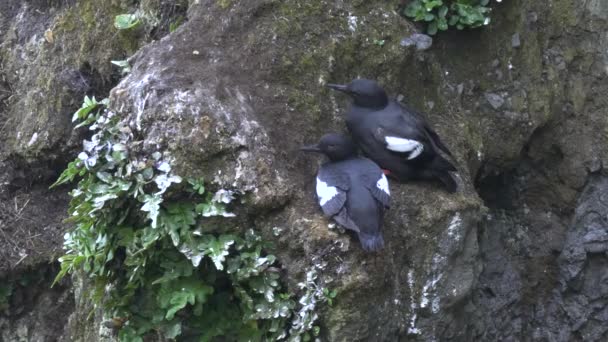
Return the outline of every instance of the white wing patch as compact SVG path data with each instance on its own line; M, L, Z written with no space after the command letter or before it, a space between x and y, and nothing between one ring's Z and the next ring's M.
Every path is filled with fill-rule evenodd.
M317 195L319 199L319 203L322 207L325 204L338 194L338 191L336 187L330 186L319 178L317 176L316 189Z
M408 139L396 137L386 136L385 140L387 144L387 149L397 152L410 152L408 159L410 160L415 158L422 153L423 149L423 144L415 140Z
M380 179L378 180L376 185L378 189L379 189L385 193L390 196L390 192L388 183L387 179L384 174L382 174Z

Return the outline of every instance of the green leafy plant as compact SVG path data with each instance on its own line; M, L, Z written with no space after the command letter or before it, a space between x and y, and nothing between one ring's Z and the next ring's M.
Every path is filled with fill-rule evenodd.
M182 25L184 21L184 17L180 17L182 16L178 17L173 21L169 24L169 32L171 33L175 31L178 27Z
M72 122L83 121L74 128L78 128L84 126L89 125L98 119L101 111L101 107L108 105L108 99L104 99L100 101L96 101L95 97L90 98L86 95L81 108L75 112L72 118Z
M331 290L327 288L324 288L323 290L323 294L328 304L331 306L333 305L333 299L335 299L337 295L337 291L335 290Z
M129 60L113 60L112 59L111 64L115 65L120 68L122 76L123 75L127 74L131 71L131 67L128 61Z
M402 14L407 17L411 18L415 21L423 21L428 23L427 28L427 33L433 35L440 31L445 31L451 26L461 30L465 28L474 28L489 24L490 20L489 16L491 9L487 6L490 0L412 0L407 5L402 8Z
M74 117L88 124L94 133L90 140L84 140L84 149L62 174L53 186L79 179L77 187L71 191L70 219L75 225L64 237L65 254L60 259L61 267L54 284L67 275L82 272L91 280L93 289L90 295L97 308L101 308L109 326L117 328L120 341L142 341L146 334L156 333L170 339L178 338L188 331L188 337L207 342L217 337L229 340L252 341L288 340L295 341L317 334L315 306L328 300L317 282L317 273L308 272L306 281L300 284L302 296L298 298L287 292L281 283L275 256L267 252L272 247L260 238L253 229L228 233L220 232L210 224L209 216L232 217L228 207L234 199L235 191L223 189L211 192L203 179L189 179L185 182L173 172L170 155L159 152L148 153L142 149L130 127L106 107L109 101L85 97L85 102Z
M137 27L140 23L140 16L136 14L123 14L115 16L114 27L120 30L126 30L131 29Z
M383 39L379 40L381 39L374 39L373 41L373 45L374 44L381 47L385 45L386 41Z

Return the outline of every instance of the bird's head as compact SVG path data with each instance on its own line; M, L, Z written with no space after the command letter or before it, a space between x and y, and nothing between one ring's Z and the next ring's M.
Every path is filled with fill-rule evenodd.
M377 109L386 107L388 103L388 96L382 87L375 81L367 79L356 79L347 84L343 85L339 84L327 84L326 87L346 93L353 99L354 104L361 107Z
M356 147L351 139L343 135L334 133L330 133L323 136L317 144L302 147L301 150L307 152L316 152L325 154L331 161L337 161L347 159L356 155Z

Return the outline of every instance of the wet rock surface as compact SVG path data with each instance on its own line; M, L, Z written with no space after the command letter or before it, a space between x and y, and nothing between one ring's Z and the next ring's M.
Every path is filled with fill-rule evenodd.
M482 225L483 229L480 235L480 254L484 263L484 269L480 276L478 285L468 309L478 318L478 322L471 325L468 338L480 340L604 341L607 332L605 310L608 301L606 297L606 241L608 206L605 198L608 187L608 177L592 177L579 199L572 222L566 225L559 218L547 213L537 216L531 213L519 218L512 214L488 215ZM490 316L478 314L492 312Z
M386 3L275 0L189 1L186 24L161 39L167 28L132 37L113 31L113 15L134 10L130 2L52 1L10 1L0 4L0 204L0 245L21 247L28 256L22 260L18 251L5 257L0 273L15 278L27 267L42 267L59 252L68 189L46 190L68 160L74 156L86 131L72 131L71 113L79 107L83 95L110 96L112 109L128 122L145 152L170 152L181 176L204 176L219 188L239 188L244 194L238 220L224 229L254 228L276 244L287 282L293 289L305 270L314 266L340 295L321 315L322 339L334 341L529 340L546 341L606 341L606 219L604 170L608 155L606 132L606 81L608 10L599 0L580 5L569 0L553 0L548 4L518 0L496 4L492 24L480 31L447 32L436 37L431 47L422 52L401 47L401 39L418 33ZM347 99L324 89L325 82L346 82L358 76L378 79L391 94L421 110L454 152L462 190L451 196L432 183L391 184L394 202L385 219L386 250L373 256L363 253L351 236L328 229L313 199L313 176L321 159L298 154L296 149L329 131L343 131ZM77 318L88 314L79 280L73 286L77 302L62 301L73 316L62 315L61 328L40 328L50 339L87 341L101 339L98 326ZM0 313L9 340L15 340L47 318L53 305L31 305L17 317ZM108 61L130 57L132 72L121 80ZM13 222L27 222L27 233L40 239L29 242ZM160 16L166 25L175 8L168 7ZM54 44L43 37L47 29L54 31Z

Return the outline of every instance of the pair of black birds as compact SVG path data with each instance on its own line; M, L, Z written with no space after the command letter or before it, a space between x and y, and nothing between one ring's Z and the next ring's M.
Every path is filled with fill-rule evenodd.
M323 213L345 228L356 232L365 251L376 251L384 247L384 241L381 230L383 221L384 210L390 207L390 193L389 186L385 173L399 181L418 180L440 180L449 192L455 192L458 185L450 172L456 171L454 165L442 156L441 151L452 157L449 150L420 114L394 100L390 100L382 87L375 81L364 79L356 79L346 85L328 84L328 87L348 94L354 101L347 113L346 124L354 140L342 135L334 133L324 135L316 145L302 147L303 151L324 153L330 161L322 165L318 172L316 182L316 193ZM357 146L359 147L367 158L357 157Z

